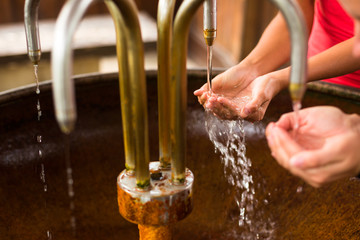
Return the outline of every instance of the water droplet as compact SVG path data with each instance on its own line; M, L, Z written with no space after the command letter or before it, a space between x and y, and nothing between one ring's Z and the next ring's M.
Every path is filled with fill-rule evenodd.
M37 135L37 142L40 143L42 142L42 136L41 135Z
M47 236L48 240L52 240L52 235L49 229L47 232Z

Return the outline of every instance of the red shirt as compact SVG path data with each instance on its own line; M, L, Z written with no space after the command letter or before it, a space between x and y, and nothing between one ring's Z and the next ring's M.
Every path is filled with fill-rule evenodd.
M309 45L308 56L311 57L329 48L354 36L354 21L345 11L337 1L338 0L316 0L315 5L315 12L312 30L309 40ZM325 81L337 84L360 88L360 70L355 72L341 76L325 80Z

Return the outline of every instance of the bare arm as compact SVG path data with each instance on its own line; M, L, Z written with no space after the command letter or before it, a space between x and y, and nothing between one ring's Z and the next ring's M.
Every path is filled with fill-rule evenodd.
M350 38L312 57L308 61L308 82L326 79L344 75L355 71L360 69L360 58L353 55L352 52L354 42L354 38ZM286 87L288 84L290 71L290 67L288 67L269 74L272 78L277 80L282 86Z
M268 73L277 69L282 65L288 62L290 58L290 40L288 31L286 23L281 13L278 13L276 17L272 20L264 32L258 43L251 53L240 63L252 68L256 71L258 76ZM312 26L313 22L314 10L314 0L303 0L297 2L301 8L305 18L307 27L310 33Z

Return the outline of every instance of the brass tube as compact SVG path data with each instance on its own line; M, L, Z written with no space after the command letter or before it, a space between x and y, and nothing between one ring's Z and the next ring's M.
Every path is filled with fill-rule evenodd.
M158 25L157 29L158 35L157 47L158 61L158 91L159 133L159 159L161 168L166 168L170 167L171 159L170 124L170 79L171 75L170 71L171 67L171 47L172 29L174 10L176 0L159 0L158 6L157 21Z
M131 103L132 129L134 133L135 145L135 174L138 188L146 189L150 184L149 161L150 163L148 132L147 96L146 91L146 84L144 64L144 51L137 8L133 0L112 0L119 10L126 24L123 25L124 34L126 41L129 74Z
M172 164L172 181L176 184L180 184L184 182L185 178L186 148L186 119L187 97L187 78L186 65L188 41L189 29L192 18L197 10L203 2L205 0L185 0L181 5L176 15L174 23L174 30L172 43L171 76L171 82L170 86L171 90L170 98L171 106L171 140L172 144L171 148Z
M128 173L133 174L135 169L135 143L136 141L132 127L131 121L132 121L131 105L130 86L129 79L128 60L126 40L123 27L125 24L121 14L116 5L111 1L104 1L113 19L115 27L116 33L116 47L118 60L119 78L120 101L121 105L123 133L124 142L125 160L125 166Z

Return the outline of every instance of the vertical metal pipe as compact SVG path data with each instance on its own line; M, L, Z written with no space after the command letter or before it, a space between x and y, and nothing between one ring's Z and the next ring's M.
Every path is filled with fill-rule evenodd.
M181 5L176 15L174 23L174 30L172 44L172 58L171 62L172 66L171 81L170 85L171 91L170 95L171 111L171 139L172 147L171 145L172 167L172 181L176 184L182 184L185 179L186 146L186 120L187 98L187 75L186 68L187 52L189 29L192 18L197 10L203 2L205 0L185 0Z
M301 102L306 88L307 70L307 46L308 40L307 38L308 34L304 18L300 8L297 3L293 0L271 0L279 9L284 17L287 23L290 34L291 42L291 73L290 80L289 89L293 102Z
M171 47L172 31L174 8L176 0L159 0L157 18L157 25L158 39L157 43L158 65L158 97L159 127L159 159L161 168L166 168L170 167L171 161L171 153L170 130L170 104L169 99L170 99L171 57Z
M145 73L144 64L144 49L141 34L140 24L138 16L138 10L133 0L113 0L114 3L120 11L123 17L125 25L123 26L124 32L126 38L128 55L128 65L129 73L132 119L133 129L135 141L135 164L136 162L135 170L137 186L145 190L150 184L149 161L150 163L148 128L147 98Z
M124 31L124 39L117 39L118 53L123 51L124 45L119 45L125 39L126 41L127 54L117 58L128 63L128 72L122 74L119 78L124 78L128 74L129 87L130 91L124 99L130 99L131 105L131 126L128 130L134 133L135 143L129 142L125 144L135 145L134 151L136 178L138 187L145 188L149 185L150 174L149 173L149 157L148 136L146 87L144 65L144 53L137 10L133 1L127 0L113 0L111 4L110 0L105 0L107 4L111 9L115 21L119 20L120 11L124 24L120 21L115 24L116 27L123 26L116 31ZM74 88L71 78L72 72L72 38L77 27L85 12L92 3L100 0L68 0L62 9L55 26L54 45L52 52L52 64L53 88L56 117L63 132L68 134L73 130L76 119L76 108ZM121 65L122 68L127 65Z
M203 18L203 29L205 41L208 46L212 46L214 41L216 37L217 30L216 19L216 14L217 10L216 5L216 0L206 0L204 1Z
M135 163L135 143L136 141L133 129L132 122L131 101L129 76L127 46L126 42L125 31L123 27L125 24L123 18L118 9L116 5L111 1L104 1L108 9L111 14L115 26L116 34L116 47L118 59L119 79L120 102L121 104L122 120L124 144L125 158L125 166L128 174L134 174L136 164Z
M26 37L27 45L27 49L28 55L33 64L37 65L39 62L41 58L41 49L39 33L38 20L38 12L39 4L40 0L25 0L24 11L24 21Z

